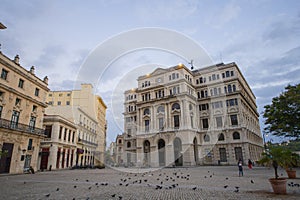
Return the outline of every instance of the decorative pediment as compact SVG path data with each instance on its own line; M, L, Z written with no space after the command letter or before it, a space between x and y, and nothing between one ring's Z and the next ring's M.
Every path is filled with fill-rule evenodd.
M154 70L151 74L151 76L153 76L161 74L167 72L167 70L162 68L158 68Z

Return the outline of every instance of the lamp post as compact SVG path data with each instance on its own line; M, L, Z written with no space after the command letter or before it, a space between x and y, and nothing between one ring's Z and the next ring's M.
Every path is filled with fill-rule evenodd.
M268 135L263 131L263 135L262 133L263 137L264 148L265 152L267 151L266 138L264 138Z

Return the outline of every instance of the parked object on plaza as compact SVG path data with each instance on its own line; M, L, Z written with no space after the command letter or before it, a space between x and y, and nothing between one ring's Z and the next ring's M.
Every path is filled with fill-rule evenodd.
M275 178L270 178L269 180L272 186L273 190L275 194L286 194L286 182L287 182L285 178L279 178L278 171L278 166L284 167L285 160L287 159L286 153L286 149L280 146L270 146L270 147L267 151L262 153L262 157L258 162L259 164L263 164L269 166L273 166L275 174Z
M249 158L248 163L248 168L251 169L252 169L253 164L251 160Z
M243 176L243 171L242 160L239 160L238 165L239 172L239 176Z

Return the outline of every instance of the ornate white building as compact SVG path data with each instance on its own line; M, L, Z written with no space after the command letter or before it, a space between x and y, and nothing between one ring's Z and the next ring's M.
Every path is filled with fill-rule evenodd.
M249 159L256 161L261 155L263 148L263 141L261 136L255 97L248 84L235 63L224 64L223 63L191 71L182 64L165 69L158 68L151 73L138 78L138 88L125 91L124 116L124 126L122 159L126 165L149 166L155 167L162 166L171 166L216 165L214 164L235 165L240 158L245 162Z

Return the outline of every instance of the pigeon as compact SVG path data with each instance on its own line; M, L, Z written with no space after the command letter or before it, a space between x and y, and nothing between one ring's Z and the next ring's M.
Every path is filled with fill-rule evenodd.
M194 190L195 190L198 188L196 187L191 188Z
M226 177L226 180L228 180L228 177Z
M229 185L225 185L224 188L227 188L228 186Z
M91 190L92 187L91 186L87 189Z
M50 196L50 193L49 193L44 196L48 197Z
M255 181L251 180L251 183L254 184L254 182Z
M86 181L87 182L89 182L88 178Z
M112 196L111 194L111 197L115 197L116 195L117 194L113 194Z
M75 184L74 188L78 187L76 186Z
M56 191L59 191L59 188L57 188Z

